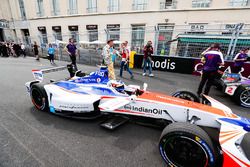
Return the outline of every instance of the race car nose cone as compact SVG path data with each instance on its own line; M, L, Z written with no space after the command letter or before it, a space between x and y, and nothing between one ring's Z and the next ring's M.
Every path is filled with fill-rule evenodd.
M245 131L250 132L250 119L244 118L242 118L242 122L243 124L242 125L244 130L247 130Z
M242 127L245 131L250 132L250 119L245 118L241 117L240 119L223 118L219 120L222 120L229 123Z

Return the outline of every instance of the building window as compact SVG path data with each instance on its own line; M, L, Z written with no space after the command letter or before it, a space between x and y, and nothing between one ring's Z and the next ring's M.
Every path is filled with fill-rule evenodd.
M60 14L59 0L50 0L51 4L51 14L54 16L56 16Z
M135 10L146 10L147 8L147 0L133 0L132 9Z
M23 20L24 20L28 19L26 17L26 13L24 4L23 0L19 0L19 4L21 17Z
M78 13L77 2L77 0L69 0L69 6L68 13L69 15L76 14Z
M48 42L47 34L46 27L45 26L41 26L37 28L39 29L38 30L40 33L39 38L40 36L40 43L43 44L47 44Z
M58 40L62 41L62 35L61 30L61 26L52 26L53 34L56 40Z
M86 25L86 30L87 28L89 38L89 42L97 41L98 39L98 25Z
M108 12L118 12L119 10L119 1L121 0L108 0Z
M195 8L205 8L210 7L211 3L211 0L192 0L192 7Z
M36 3L37 12L37 16L40 17L44 16L44 11L43 0L37 0Z
M175 0L165 0L161 2L160 3L160 9L175 9L176 7L176 5L177 1Z
M97 0L88 0L88 4L87 13L96 13L97 11Z
M30 35L29 30L30 29L21 29L22 38L23 42L27 45L30 45L31 43Z
M157 50L157 54L165 55L169 55L170 49L170 45L171 45L170 41L172 40L173 31L174 27L174 25L163 24L159 24L157 28L158 32Z
M68 26L68 27L70 34L70 38L73 38L75 40L73 41L79 42L79 37L78 26L76 25L71 25L73 26Z
M250 4L249 0L230 0L229 3L229 5L233 7L237 7L248 6Z
M145 32L145 25L132 25L132 37L131 41L132 40L131 44L132 50L138 51L136 52L138 53L142 53L143 51L144 44Z
M120 24L107 24L108 39L112 39L118 41L120 40Z

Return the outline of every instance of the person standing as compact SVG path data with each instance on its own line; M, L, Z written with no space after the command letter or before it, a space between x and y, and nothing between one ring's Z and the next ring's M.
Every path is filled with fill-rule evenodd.
M6 44L7 50L7 56L8 54L7 58L8 57L12 55L11 48L11 44L9 43Z
M115 61L117 57L118 52L114 49L114 45L113 47L110 47L110 51L113 64L115 64Z
M128 44L128 41L126 41L124 42L125 46L125 47L128 51L128 55L130 56L131 52L131 48Z
M36 42L37 41L34 41L33 50L37 61L39 61L40 60L39 55L38 47L39 47Z
M3 51L3 42L0 42L0 57L4 56L2 55Z
M123 43L121 45L121 51L122 59L120 67L120 77L122 77L123 71L123 69L127 69L125 70L132 76L129 78L133 79L134 78L133 74L130 69L128 65L129 61L129 51L126 47L126 45L127 44Z
M52 44L49 44L48 53L49 57L48 55L48 58L51 64L56 64L54 62L55 48L53 48Z
M234 59L234 67L232 71L235 73L239 73L244 65L244 62L246 62L248 57L249 48L245 48L241 50L240 53L237 54Z
M21 43L21 53L25 59L26 56L25 48L26 50L26 48L24 43Z
M69 44L66 46L67 50L68 53L71 60L72 64L74 67L77 72L76 58L77 52L77 48L75 44L74 43L74 39L72 38L69 39Z
M103 60L104 64L107 65L108 69L109 77L110 80L114 80L116 79L114 69L114 63L112 61L112 57L111 57L113 53L110 52L110 48L113 47L114 43L113 44L113 40L108 40L106 45L103 48L103 54L102 52ZM115 52L114 50L113 52Z
M204 64L203 67L203 71L197 93L200 97L203 91L203 87L205 86L204 94L207 95L209 94L210 89L214 82L214 80L217 76L217 72L219 68L219 66L224 64L223 54L220 51L220 44L217 43L213 44L212 43L211 47L202 53L203 54L202 63Z
M3 57L8 57L9 55L8 56L8 51L7 44L5 43L3 43L2 47L2 51Z
M149 69L149 76L151 77L155 76L152 73L152 57L153 51L152 42L150 41L148 41L146 46L145 46L143 50L144 54L143 67L143 76L147 75L146 74L146 70L148 66Z

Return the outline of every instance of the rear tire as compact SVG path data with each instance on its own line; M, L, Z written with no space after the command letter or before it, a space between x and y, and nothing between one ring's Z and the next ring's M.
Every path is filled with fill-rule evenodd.
M196 102L199 103L200 101L199 97L193 93L189 91L183 90L179 91L178 91L172 94L172 97L175 97L190 101Z
M238 87L233 97L233 99L237 104L247 108L250 108L250 87L246 87L241 85L241 86Z
M215 150L216 150L211 139L205 131L196 125L187 123L173 123L165 127L160 138L159 147L160 153L163 159L169 166L178 167L213 167L217 166L216 163L216 158L218 154Z
M48 100L46 92L43 85L39 84L40 83L36 83L32 85L31 88L30 94L32 102L37 109L41 111L48 111L49 106L48 105Z

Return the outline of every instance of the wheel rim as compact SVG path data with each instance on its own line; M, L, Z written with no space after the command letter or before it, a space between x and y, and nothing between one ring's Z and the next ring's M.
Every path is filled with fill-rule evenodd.
M40 92L35 89L33 89L31 94L32 98L32 101L35 106L39 109L42 109L44 105L44 99L45 101L44 97L40 94Z
M243 103L245 105L250 106L250 90L245 90L241 93L240 98L241 103Z
M177 167L193 166L200 167L207 167L208 163L208 156L206 152L202 146L196 141L193 139L183 136L173 136L166 138L163 147L166 157L171 164Z

